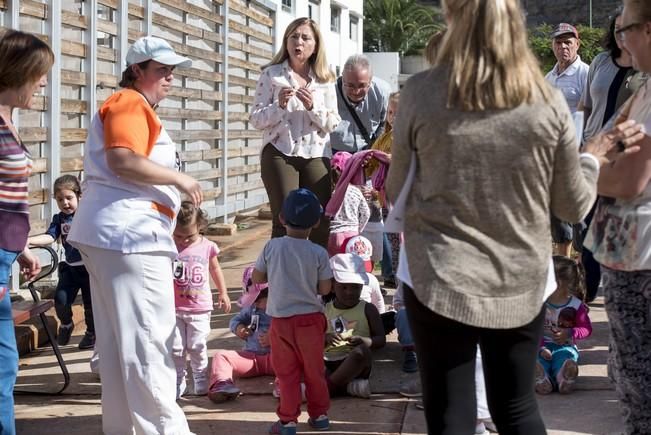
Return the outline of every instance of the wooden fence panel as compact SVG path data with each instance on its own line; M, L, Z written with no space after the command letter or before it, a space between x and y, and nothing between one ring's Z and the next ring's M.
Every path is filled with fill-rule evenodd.
M127 37L128 43L147 33L166 39L178 53L193 59L192 68L175 70L174 87L158 109L158 113L171 136L177 143L183 170L200 180L205 196L204 207L214 219L257 206L267 201L260 175L261 133L249 126L248 115L253 103L256 81L261 68L273 55L273 30L275 17L269 10L245 0L228 0L229 10L225 11L224 0L155 0L148 14L146 0L98 0L96 19L92 18L90 2L82 0L60 0L60 12L52 9L58 3L46 0L19 0L18 22L13 22L9 1L0 0L0 35L10 27L36 34L43 39L60 47L57 73L60 80L59 90L49 89L35 99L32 110L19 112L17 119L21 136L35 158L33 175L30 180L30 198L33 234L42 232L56 209L51 194L51 182L61 174L70 173L83 176L83 152L88 127L99 105L117 89L123 67L120 63L120 41ZM124 1L128 11L128 22L120 23L120 8ZM90 76L90 64L95 66L95 78ZM225 21L228 20L229 34L225 34ZM52 115L52 107L58 107L57 115Z

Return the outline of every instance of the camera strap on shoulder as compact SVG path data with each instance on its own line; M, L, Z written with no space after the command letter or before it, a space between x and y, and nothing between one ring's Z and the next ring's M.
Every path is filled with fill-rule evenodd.
M343 81L340 76L337 80L337 88L343 101L347 108L366 143L366 146L360 149L361 150L370 149L373 144L374 140L372 140L365 126L364 126L356 112L355 108L349 103L345 96L343 92Z

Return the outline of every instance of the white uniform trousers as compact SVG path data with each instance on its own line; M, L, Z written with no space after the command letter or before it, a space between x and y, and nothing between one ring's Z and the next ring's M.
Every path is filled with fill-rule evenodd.
M130 254L82 245L79 248L90 276L96 332L96 348L101 356L100 372L102 388L102 421L104 435L186 435L190 433L185 415L175 400L176 374L172 351L176 321L171 258L168 253L154 252Z

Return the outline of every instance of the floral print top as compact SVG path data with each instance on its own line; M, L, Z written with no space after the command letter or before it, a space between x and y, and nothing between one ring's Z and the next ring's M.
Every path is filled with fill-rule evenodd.
M285 109L279 106L278 96L281 89L285 87L292 87L298 90L298 85L292 76L288 60L280 64L271 65L263 70L258 80L253 111L250 116L250 121L254 127L263 131L263 144L270 143L285 155L309 158L331 157L330 134L336 127L341 119L338 113L336 93L334 83L318 83L310 70L310 80L306 88L312 90L313 102L313 110L307 110L297 96L292 96Z

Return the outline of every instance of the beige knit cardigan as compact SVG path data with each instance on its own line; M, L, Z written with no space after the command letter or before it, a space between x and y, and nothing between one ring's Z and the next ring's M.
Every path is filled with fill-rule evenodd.
M405 245L415 294L420 302L439 315L476 327L506 329L527 325L540 313L551 253L550 212L567 222L578 222L586 215L595 200L598 165L594 159L580 158L573 120L562 94L555 89L550 103L542 101L510 109L469 112L447 107L447 75L441 67L411 76L402 91L395 127L392 160L387 182L388 198L396 198L405 180L413 149L417 157L416 175L407 202L405 217Z

